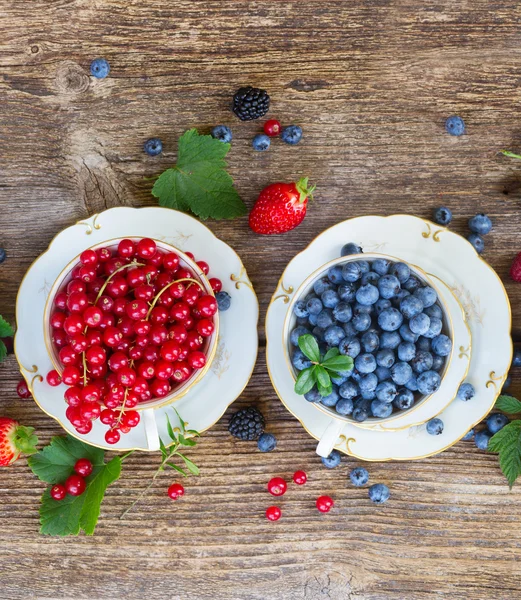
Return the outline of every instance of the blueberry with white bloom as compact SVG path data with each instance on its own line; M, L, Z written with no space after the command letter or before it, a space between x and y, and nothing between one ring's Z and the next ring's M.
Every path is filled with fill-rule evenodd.
M230 143L233 137L231 129L227 126L223 125L217 125L212 129L211 134L212 137L224 143Z
M431 343L430 339L426 338L427 337L421 336L416 343L416 345L417 349L421 351L425 351L429 352L431 349Z
M331 325L325 329L324 334L324 339L326 343L330 346L338 346L341 340L345 337L345 333L343 329L336 325Z
M270 137L263 133L255 135L252 141L252 146L255 151L263 152L269 149L270 145L271 145L271 141Z
M332 310L325 308L317 315L316 322L318 326L324 329L328 327L333 324Z
M339 394L341 398L348 399L352 399L356 398L359 394L359 386L353 381L349 380L342 384L339 388Z
M110 71L110 66L107 60L103 58L97 58L92 61L90 65L90 71L91 75L98 79L102 79L107 77Z
M352 414L353 418L358 422L362 422L366 420L369 416L370 412L370 405L371 401L362 399L355 403L355 407Z
M420 299L413 295L409 295L402 299L400 303L400 309L403 315L408 319L410 319L422 313L424 309L423 303Z
M337 389L335 385L333 385L332 393L327 396L323 397L322 396L321 403L325 406L330 407L330 408L335 406L338 401L340 397L338 393Z
M408 280L401 286L412 294L418 289L421 285L420 281L415 277L411 275Z
M490 433L486 430L483 431L475 432L474 441L477 448L483 450L487 450L490 439L492 437Z
M391 372L390 368L378 366L374 372L380 382L382 382L391 379Z
M366 260L360 260L359 259L358 264L361 270L362 275L369 272L371 267L370 268L370 263Z
M405 388L413 392L418 391L418 385L417 378L414 374L405 384Z
M284 127L280 135L280 139L284 142L290 145L296 145L301 141L303 132L301 127L297 125L288 125L290 126Z
M441 334L432 339L432 349L434 353L438 355L443 357L447 356L451 353L452 347L452 342L448 336Z
M429 330L430 324L430 319L425 313L421 313L409 320L409 327L412 332L418 335L423 335Z
M310 334L310 330L305 327L301 326L299 326L294 329L293 330L290 335L290 341L292 345L297 347L298 345L298 338L304 335Z
M375 391L378 384L378 380L377 376L373 373L369 373L361 378L359 382L359 388L362 393Z
M471 244L474 248L478 254L482 254L485 248L485 243L483 237L476 233L472 233L467 236L467 239Z
M324 334L325 330L317 326L315 326L312 331L311 333L319 343L324 341Z
M342 267L338 265L331 267L328 271L327 276L329 280L330 281L334 284L336 285L340 284L343 280L342 275Z
M349 476L352 484L356 487L360 487L364 485L368 482L369 478L369 473L365 468L361 467L356 467L351 471Z
M387 274L392 264L390 260L384 259L377 259L373 261L372 266L373 271L382 276Z
M363 253L363 252L362 248L358 245L352 242L346 244L342 247L340 255L343 257L346 256L350 255Z
M333 308L341 301L336 291L332 289L325 291L321 296L321 300L324 307L329 308Z
M490 218L485 214L481 213L474 216L468 221L469 229L473 232L478 234L482 236L487 234L491 231L492 227L492 222Z
M348 356L354 359L360 354L361 350L361 346L360 341L356 338L349 338L345 337L347 338L342 339L338 347L341 354Z
M375 390L371 390L373 391L363 392L361 394L362 399L369 400L373 401L376 397L376 393Z
M404 362L399 362L391 367L391 375L393 382L397 385L402 386L406 384L413 375L413 371L411 367L408 363Z
M395 353L390 349L382 349L377 352L376 357L377 366L388 368L391 368L395 362Z
M358 332L366 331L370 328L371 324L371 316L366 313L360 313L353 316L352 321L353 325Z
M427 432L431 435L439 435L443 433L444 428L444 424L442 420L438 418L433 418L427 422L426 427Z
M317 325L318 315L316 314L310 314L308 318L309 324L315 326Z
M391 332L399 329L403 322L403 316L397 309L393 308L389 308L382 311L378 317L378 323L383 331Z
M410 362L416 355L416 347L414 343L410 342L402 342L398 347L397 353L400 361Z
M305 318L309 316L309 312L306 306L306 302L304 300L300 300L295 303L295 304L293 308L293 311L297 318Z
M362 346L365 352L374 353L378 349L379 345L379 337L377 333L373 330L369 330L362 335L361 340Z
M369 499L374 503L378 504L382 504L386 502L390 497L390 492L388 487L384 484L375 484L370 486L368 490Z
M380 337L380 348L385 349L396 349L402 341L401 335L397 332L384 332Z
M326 276L324 276L317 280L313 285L313 289L315 293L319 296L325 292L326 290L334 288L333 287L333 285Z
M334 376L331 372L330 374L331 382L338 386L340 386L348 380L349 375L345 374L341 374L337 373Z
M362 274L362 270L357 262L349 262L343 266L342 272L342 276L345 281L349 282L353 282L357 281L361 278Z
M433 366L433 356L430 352L426 351L418 351L415 356L410 362L411 367L416 374L422 373L431 370Z
M441 319L434 317L430 317L430 323L429 328L426 333L422 334L426 338L432 339L440 334L442 329L442 323Z
M437 224L444 226L448 226L452 219L452 211L448 208L443 206L434 210L434 219Z
M258 440L258 449L262 452L269 452L275 449L276 445L277 445L277 441L274 435L270 433L263 433Z
M350 304L346 302L340 302L333 308L333 318L337 320L338 322L342 323L346 323L350 321L352 317L353 312Z
M356 285L353 283L344 283L339 285L337 289L338 294L340 299L345 302L351 302L355 299L356 293Z
M389 299L394 297L401 289L400 283L397 277L391 274L383 275L378 282L378 287L381 297L385 299Z
M415 343L419 339L419 335L412 332L407 324L403 324L399 329L399 333L401 337L404 341Z
M410 292L404 289L400 289L400 290L395 296L392 300L393 307L400 308L401 301L407 297L411 296Z
M144 151L150 156L155 156L159 155L162 151L163 147L161 140L158 138L149 138L144 144Z
M352 414L353 410L353 402L351 399L341 398L340 399L335 406L335 411L342 416L346 416Z
M392 305L390 300L381 298L375 303L375 309L377 316L387 308L390 308Z
M435 304L437 300L437 293L433 288L429 286L424 286L426 287L418 288L413 294L418 298L419 298L425 309Z
M371 403L371 412L374 417L379 418L387 418L392 414L393 410L393 404L389 403L379 400L373 400Z
M395 398L393 402L394 406L399 410L406 410L410 408L414 403L414 396L413 392L407 389L402 389Z
M312 297L307 299L306 304L306 308L309 314L317 314L317 315L322 311L323 307L322 301L318 298L316 297Z
M436 318L441 320L443 315L442 311L439 305L437 304L433 304L432 306L425 308L424 312L428 315L431 319Z
M322 397L315 386L310 391L305 394L304 393L304 398L309 402L316 403L321 401Z
M474 437L474 428L471 428L465 435L462 439L462 441L469 441L473 439Z
M436 372L432 370L421 373L417 378L418 388L419 392L424 395L428 395L432 394L438 390L440 386L441 382L440 375Z
M336 450L332 450L329 456L325 457L320 457L322 462L325 467L330 469L335 468L339 465L341 461L341 457L340 453Z
M310 367L312 363L303 353L299 348L296 348L291 358L293 366L298 370L301 371Z
M488 416L486 420L486 424L489 431L493 435L499 431L510 422L507 416L501 413L493 413Z
M388 403L392 403L398 392L395 384L389 381L386 381L379 383L376 389L376 395L379 401Z
M401 284L405 283L410 277L411 273L410 269L408 265L402 262L398 262L393 264L390 269L390 273L396 276Z
M433 370L437 371L441 370L445 363L445 357L442 357L437 355L433 355L433 362L432 366Z
M363 274L361 280L361 284L364 285L369 284L376 285L380 278L380 275L379 275L373 271L369 271L369 272Z
M369 283L361 286L356 293L356 299L359 304L366 306L370 306L374 304L378 301L379 297L379 291L377 287Z
M350 337L355 337L359 335L359 333L355 328L352 323L353 322L350 322L343 324L343 327L347 337L352 338Z
M364 374L372 373L376 368L376 360L373 354L368 353L364 353L357 356L354 363L356 368L359 373Z
M521 350L516 348L513 353L512 366L517 367L521 366Z
M447 118L445 122L445 130L451 135L459 137L465 133L465 124L462 118L458 116L454 115Z
M356 302L353 307L353 314L366 313L370 315L374 312L374 306L372 305L364 305L357 302Z

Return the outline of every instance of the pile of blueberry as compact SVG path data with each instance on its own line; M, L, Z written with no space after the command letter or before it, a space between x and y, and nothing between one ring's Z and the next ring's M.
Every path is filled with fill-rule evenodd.
M367 260L361 258L333 266L314 283L312 292L295 303L296 325L290 335L292 365L299 371L309 367L311 363L298 347L299 336L310 334L316 338L322 354L334 346L342 354L354 358L354 369L332 378L333 388L331 395L322 398L316 387L305 395L306 400L322 404L344 416L351 415L354 420L361 422L369 418L388 418L392 413L409 409L423 396L436 392L441 382L440 374L452 349L452 342L444 332L443 313L435 290L413 274L407 264L382 258ZM346 244L342 250L342 256L362 251L353 244Z
M492 229L492 222L489 216L483 213L477 214L468 221L468 225L471 233L467 237L468 240L480 255L485 249L485 243L483 236L487 235ZM443 206L435 209L433 214L435 222L443 226L448 226L452 220L452 211L447 207Z

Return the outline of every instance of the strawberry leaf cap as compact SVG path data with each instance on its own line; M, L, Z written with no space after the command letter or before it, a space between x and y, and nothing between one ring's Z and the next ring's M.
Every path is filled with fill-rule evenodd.
M17 450L26 455L34 454L37 450L36 446L38 443L38 437L34 433L34 428L19 425L15 428L12 441Z
M309 178L305 177L296 182L295 185L296 188L299 193L300 198L299 199L299 203L305 203L306 199L313 200L313 193L316 188L316 185L309 186Z

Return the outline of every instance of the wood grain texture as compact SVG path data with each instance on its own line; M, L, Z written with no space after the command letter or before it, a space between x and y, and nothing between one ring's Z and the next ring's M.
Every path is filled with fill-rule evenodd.
M502 148L520 149L521 11L517 2L506 0L417 1L345 0L282 2L144 0L0 0L0 244L6 248L9 260L0 267L0 313L13 320L16 291L26 269L60 229L88 215L116 205L153 205L148 177L174 162L177 137L190 126L206 132L217 122L232 125L235 139L228 160L240 193L250 207L265 183L307 175L318 184L317 201L298 230L272 240L250 234L246 217L232 222L209 222L213 231L240 253L259 297L261 352L251 382L233 409L253 402L261 408L280 443L276 452L264 456L251 444L235 442L226 432L226 417L206 434L192 455L204 474L189 481L184 499L173 504L164 493L172 478L164 473L144 502L122 521L118 516L146 484L159 460L153 454L133 455L125 466L123 478L109 489L94 538L49 539L38 535L38 503L43 486L33 479L24 459L0 474L0 599L37 598L113 599L331 600L520 599L521 494L517 485L510 493L493 457L463 442L439 456L417 462L370 464L371 481L389 483L393 498L382 508L369 503L366 492L347 484L347 473L358 461L346 458L339 469L326 471L314 453L315 443L279 402L266 375L263 322L267 304L285 264L321 231L345 218L368 214L409 213L429 217L433 207L446 203L455 212L454 230L464 234L467 218L484 210L494 219L494 232L487 237L486 258L505 281L512 303L515 338L521 339L521 288L507 279L509 264L519 248L521 165L498 154ZM260 124L237 122L228 109L231 95L243 83L267 88L272 96L272 116L302 125L305 139L297 148L274 141L269 153L253 153L250 143ZM61 430L31 402L16 399L17 367L13 356L0 366L0 412L37 427L43 443ZM289 478L298 467L309 472L309 484L289 492L280 503L285 517L273 525L262 516L271 501L264 485L276 473ZM448 114L462 115L469 134L459 139L444 134L443 123ZM97 82L87 74L91 59L106 56L112 67L110 78ZM165 152L153 160L142 153L142 142L153 135L163 138ZM320 515L313 506L315 497L330 492L337 504L329 515Z

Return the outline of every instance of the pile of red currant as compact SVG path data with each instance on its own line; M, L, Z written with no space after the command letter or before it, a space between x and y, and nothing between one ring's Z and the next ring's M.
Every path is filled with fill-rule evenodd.
M92 422L98 419L109 428L105 435L106 443L115 444L120 440L120 433L127 433L140 422L139 412L133 409L141 403L165 397L205 366L207 359L208 340L215 330L216 296L207 292L197 277L181 260L177 253L161 250L151 238L138 240L124 239L114 248L87 249L80 256L80 263L72 269L70 281L56 295L50 320L53 344L63 368L61 375L55 370L47 374L47 382L54 386L63 383L69 386L64 395L68 405L66 416L80 434L88 434L92 428ZM221 290L222 285L219 279L210 277L209 282L214 293ZM199 260L197 264L206 276L209 272L209 265ZM193 260L193 255L187 252L186 256Z
M58 501L63 500L66 496L68 494L72 496L81 496L85 491L86 487L86 483L84 478L89 476L93 470L93 465L87 458L81 458L74 464L74 474L70 475L63 484L56 484L52 486L50 494L53 499Z

